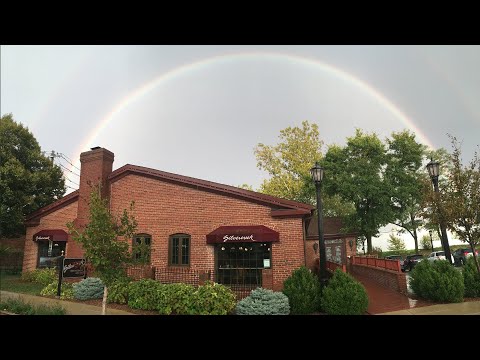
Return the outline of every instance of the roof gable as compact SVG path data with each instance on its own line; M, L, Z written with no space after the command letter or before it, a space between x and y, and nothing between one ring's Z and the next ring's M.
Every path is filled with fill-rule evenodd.
M27 226L37 225L36 224L40 218L49 214L78 200L79 190L73 192L50 204L39 209L32 213L27 216L25 222Z

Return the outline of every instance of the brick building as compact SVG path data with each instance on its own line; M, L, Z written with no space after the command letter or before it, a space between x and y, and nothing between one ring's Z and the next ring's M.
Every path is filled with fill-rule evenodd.
M50 258L61 255L63 250L66 257L82 257L83 251L67 232L66 222L73 221L79 227L87 225L89 211L88 204L92 184L102 183L103 196L109 199L110 210L118 215L135 200L134 215L138 223L137 232L133 239L121 239L129 242L134 256L145 260L147 265L154 269L152 276L166 282L182 281L195 283L203 277L232 286L254 287L259 286L280 290L284 281L294 269L306 264L308 250L306 228L314 209L311 205L283 199L243 189L129 164L112 171L114 154L103 148L94 148L81 154L80 186L78 190L28 216L23 271L47 265Z

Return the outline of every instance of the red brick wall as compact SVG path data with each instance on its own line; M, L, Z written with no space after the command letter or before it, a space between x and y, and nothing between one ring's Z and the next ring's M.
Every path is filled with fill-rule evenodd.
M191 268L199 270L214 270L214 245L206 245L206 235L220 226L225 225L264 225L280 232L280 242L272 244L272 262L273 284L274 290L280 290L283 286L283 282L291 273L295 269L304 264L304 254L302 222L302 218L272 218L270 214L271 209L266 206L219 194L136 175L130 174L114 182L111 186L111 201L110 205L113 212L119 214L124 208L128 209L131 201L135 200L135 209L134 213L138 224L137 232L152 235L152 247L151 251L152 265L159 269L168 267L168 240L170 235L178 233L185 233L191 235Z
M69 232L66 223L74 220L77 213L77 201L64 207L41 218L38 226L31 227L27 227L24 251L23 271L26 271L35 269L37 265L38 245L33 239L33 235L41 230L56 229L60 229ZM81 257L83 253L81 248L69 235L66 247L66 256L71 257Z
M399 292L403 294L407 295L407 288L406 277L404 273L368 266L355 264L349 267L349 271L365 276L373 280L386 287Z

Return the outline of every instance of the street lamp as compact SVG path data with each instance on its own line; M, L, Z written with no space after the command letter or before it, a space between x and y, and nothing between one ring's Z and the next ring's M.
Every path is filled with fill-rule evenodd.
M446 229L442 212L440 208L438 181L440 164L436 161L434 162L432 158L431 160L426 166L432 181L434 188L434 190L437 195L437 199L439 208L438 209L440 217L441 240L442 246L445 253L445 256L451 265L452 264L451 255Z
M429 232L431 243L432 253L434 250L432 236L432 230L429 230Z
M320 257L319 262L320 278L320 282L322 286L326 285L327 280L326 259L326 252L324 239L323 228L323 211L321 195L321 185L324 173L324 169L316 162L314 167L310 169L311 175L316 187L317 207L317 212L319 244Z

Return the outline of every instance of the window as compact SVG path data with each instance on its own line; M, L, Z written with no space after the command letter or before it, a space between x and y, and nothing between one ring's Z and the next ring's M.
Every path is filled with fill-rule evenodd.
M190 235L184 234L176 234L170 236L169 243L169 264L177 266L188 266L190 263Z
M133 240L132 249L133 262L139 264L150 264L151 242L151 235L145 234L139 234L134 236Z

